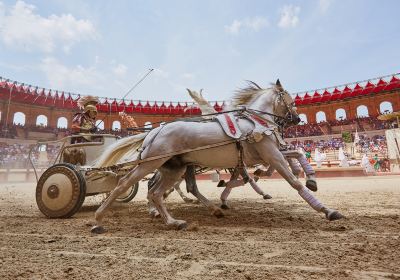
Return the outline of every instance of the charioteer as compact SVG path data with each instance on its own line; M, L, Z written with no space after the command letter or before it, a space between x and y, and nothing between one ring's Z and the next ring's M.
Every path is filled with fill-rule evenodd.
M78 100L77 104L79 108L83 112L76 113L73 118L72 123L72 130L73 134L78 135L83 135L80 137L74 137L71 142L75 143L93 142L92 136L88 135L89 134L96 133L97 129L96 122L97 113L97 109L96 105L100 102L99 101L98 97L90 96L83 96Z

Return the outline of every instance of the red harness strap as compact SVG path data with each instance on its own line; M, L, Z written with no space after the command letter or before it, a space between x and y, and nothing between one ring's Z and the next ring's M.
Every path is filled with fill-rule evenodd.
M236 135L236 129L233 122L228 114L224 114L226 120L231 133L234 135Z
M251 114L251 118L255 120L257 122L263 126L268 127L268 123L265 120L254 114Z

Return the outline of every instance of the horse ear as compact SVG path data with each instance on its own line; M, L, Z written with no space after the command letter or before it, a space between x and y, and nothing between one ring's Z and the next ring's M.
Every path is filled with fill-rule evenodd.
M283 91L283 88L281 84L279 79L277 79L276 84L276 88L277 86L278 90Z

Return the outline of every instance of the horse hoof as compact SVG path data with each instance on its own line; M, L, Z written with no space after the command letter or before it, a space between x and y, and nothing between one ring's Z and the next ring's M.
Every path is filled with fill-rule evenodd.
M222 210L220 209L216 209L213 213L213 215L217 217L218 218L223 218L224 216L224 214Z
M187 224L185 221L184 223L180 223L177 227L178 230L182 230L186 229L188 225Z
M339 212L337 211L333 211L328 213L327 214L326 216L329 221L331 221L338 220L343 218L346 217Z
M221 209L227 210L230 209L228 205L224 204L222 204L221 207Z
M307 180L306 183L306 187L312 191L315 192L317 191L317 182L313 180Z
M263 197L263 199L270 199L273 197L268 194L265 194Z
M104 227L95 225L95 227L94 225L91 229L91 233L98 234L102 234L106 232L105 228Z

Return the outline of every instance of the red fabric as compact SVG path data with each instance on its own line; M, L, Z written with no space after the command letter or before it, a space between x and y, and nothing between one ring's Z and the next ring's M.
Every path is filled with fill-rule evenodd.
M301 97L297 94L294 100L297 107L298 106L303 104L303 101Z
M373 93L378 93L384 89L387 85L387 82L381 79L380 79L377 84L374 90L373 89Z
M142 113L146 114L150 114L151 112L151 104L150 106L149 101L147 101L143 107L142 109Z
M139 102L136 106L135 104L134 112L137 113L142 113L143 109L143 106L139 100Z
M321 101L321 95L316 91L315 91L312 98L311 103L317 103Z
M159 106L158 111L160 114L164 114L167 113L167 109L165 104L163 101L162 104Z
M158 102L154 102L154 103L151 107L151 113L153 114L157 114L161 113L159 111L159 107L157 103Z
M111 104L110 108L111 112L118 112L118 104L115 98L114 100Z
M369 81L368 82L364 87L364 89L361 94L364 95L370 94L372 91L373 93L373 91L375 87L375 85Z
M400 88L400 79L395 76L393 76L388 84L385 88L384 90L391 90L395 89Z
M126 112L126 104L124 100L120 100L119 104L118 105L118 112Z
M357 83L353 90L351 94L351 97L355 97L361 94L363 90L363 87L362 87Z
M303 96L302 100L302 104L305 105L310 103L311 101L311 96L307 93Z
M135 104L134 106L132 99L129 104L125 107L125 112L130 114L134 112L134 110Z
M331 97L331 93L329 92L325 89L325 90L322 95L321 100L321 102L326 102L330 101Z
M331 101L337 100L341 98L341 91L336 88L335 88L331 95Z
M348 86L347 86L346 85L342 92L341 99L343 99L351 97L352 91Z

